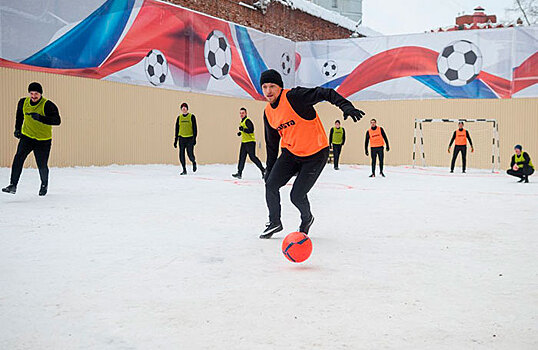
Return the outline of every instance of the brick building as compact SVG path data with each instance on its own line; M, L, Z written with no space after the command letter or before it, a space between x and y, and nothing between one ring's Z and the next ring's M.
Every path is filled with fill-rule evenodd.
M261 31L288 38L295 41L322 40L348 38L352 36L370 36L373 31L363 27L357 27L354 21L337 13L308 2L296 2L293 7L284 1L228 0L164 0L172 3L219 18L256 29Z
M516 26L524 24L520 18L514 23L497 23L497 19L496 15L488 15L485 13L485 9L479 6L474 9L475 12L471 15L466 15L458 16L455 20L456 24L451 26L435 29L431 31L434 32L450 31L467 30L482 29L499 28L503 28Z

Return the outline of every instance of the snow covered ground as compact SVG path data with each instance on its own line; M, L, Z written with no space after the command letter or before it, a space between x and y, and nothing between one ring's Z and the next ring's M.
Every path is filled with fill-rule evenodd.
M310 234L315 248L310 259L301 265L288 262L279 250L284 233L269 241L257 239L266 219L263 184L256 169L248 163L243 181L230 178L234 165L201 166L197 174L179 177L179 167L156 165L51 169L51 182L48 196L38 197L39 178L36 169L25 169L16 196L0 193L0 349L448 349L538 349L538 176L531 177L531 184L519 184L506 175L471 169L467 175L449 174L446 169L411 169L407 167L388 167L387 178L370 179L368 166L344 166L338 173L328 166L310 196L316 220ZM289 185L282 190L284 231L295 232L299 223L297 210L289 203ZM0 168L2 186L8 183L10 169Z

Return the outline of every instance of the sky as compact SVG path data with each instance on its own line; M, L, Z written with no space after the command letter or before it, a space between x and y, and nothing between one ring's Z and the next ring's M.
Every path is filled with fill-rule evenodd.
M480 6L485 9L486 14L496 14L498 21L518 19L519 14L507 13L505 9L513 6L514 0L363 0L363 22L362 24L386 35L412 33L421 33L435 28L444 27L455 24L455 19L462 11L466 14L472 14L475 7Z

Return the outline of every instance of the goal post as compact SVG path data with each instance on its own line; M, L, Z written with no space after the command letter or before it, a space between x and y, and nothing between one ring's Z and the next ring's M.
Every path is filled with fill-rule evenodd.
M488 119L484 118L472 119L466 119L462 118L458 119L451 119L415 118L414 124L413 145L413 167L415 167L417 160L417 154L418 152L423 167L426 167L426 155L424 149L424 140L423 123L457 123L461 122L470 123L491 123L491 127L492 139L491 144L492 148L491 159L492 172L500 171L500 151L499 128L499 122L495 119ZM417 143L420 148L421 149L417 149Z

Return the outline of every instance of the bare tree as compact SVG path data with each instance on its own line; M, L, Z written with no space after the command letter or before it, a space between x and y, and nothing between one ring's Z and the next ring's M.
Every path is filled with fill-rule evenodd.
M514 13L519 16L523 18L525 23L528 25L538 24L538 1L534 0L514 0L512 8L506 9L510 12Z

